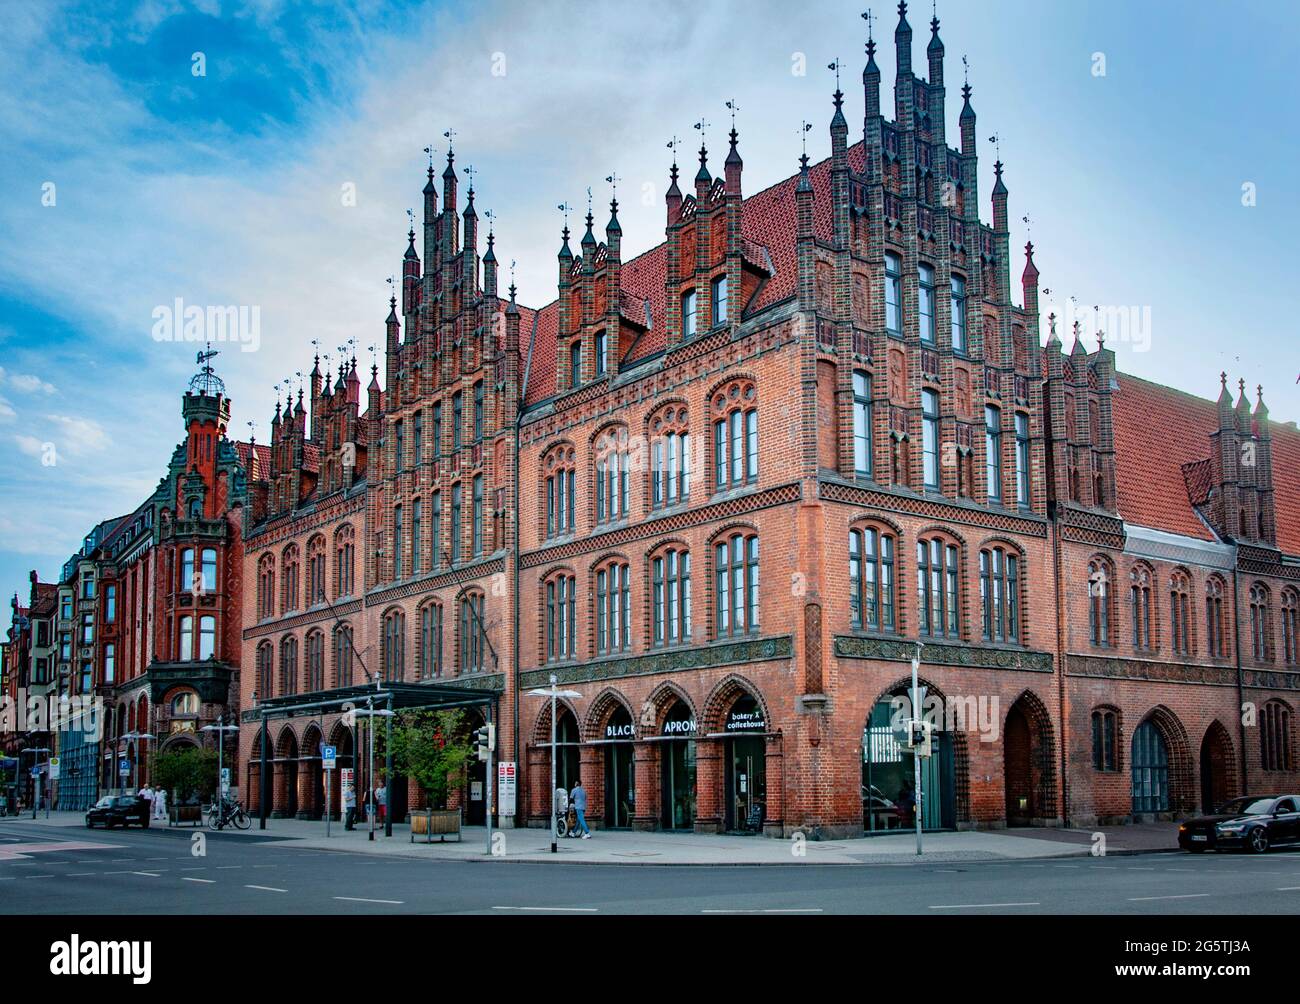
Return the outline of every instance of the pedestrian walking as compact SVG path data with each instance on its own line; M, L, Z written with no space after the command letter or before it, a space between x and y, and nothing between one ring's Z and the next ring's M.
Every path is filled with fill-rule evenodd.
M585 819L585 812L587 804L587 795L580 779L578 779L570 795L570 801L575 810L577 827L581 832L581 839L590 839L591 835L588 825Z
M136 797L143 799L148 803L147 816L152 817L153 811L154 793L152 789L148 784L143 784Z
M345 830L350 831L354 829L356 813L356 793L354 785L348 784L343 786L342 800L344 811L344 820Z
M376 785L374 792L374 799L377 813L376 820L379 825L384 825L387 808L387 790L386 785Z

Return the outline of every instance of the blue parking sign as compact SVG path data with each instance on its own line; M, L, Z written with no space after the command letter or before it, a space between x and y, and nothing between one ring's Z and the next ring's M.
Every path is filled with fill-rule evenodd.
M124 758L120 758L118 762L118 772L120 777L128 777L130 773L130 763L128 759Z
M336 769L336 762L337 748L334 746L321 745L322 768L325 770L332 770Z

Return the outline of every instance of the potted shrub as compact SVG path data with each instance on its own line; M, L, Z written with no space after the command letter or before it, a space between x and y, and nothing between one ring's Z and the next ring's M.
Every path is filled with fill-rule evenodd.
M430 840L436 833L442 838L454 834L459 838L461 826L461 811L446 809L448 796L453 787L462 783L466 767L474 751L467 739L463 711L458 710L406 712L396 717L392 733L392 755L397 770L414 780L424 792L429 809L410 813L411 840L419 833Z

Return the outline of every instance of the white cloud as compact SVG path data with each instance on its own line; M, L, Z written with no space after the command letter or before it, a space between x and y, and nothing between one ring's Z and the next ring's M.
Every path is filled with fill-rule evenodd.
M33 374L9 373L4 367L0 367L0 383L5 383L19 391L29 393L41 392L48 395L56 393L56 389L53 385Z
M17 415L16 411L7 399L0 397L0 421L5 421L14 419Z
M23 434L17 434L12 438L20 451L26 455L33 457L40 457L45 444L38 438Z
M69 452L75 454L84 454L94 450L104 449L110 445L110 439L100 424L91 419L65 415L52 414L46 416L49 421L53 422L61 434L62 445Z

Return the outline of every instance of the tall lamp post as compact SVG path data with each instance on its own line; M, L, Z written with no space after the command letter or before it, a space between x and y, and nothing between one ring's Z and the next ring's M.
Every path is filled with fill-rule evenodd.
M218 736L218 779L216 803L218 807L218 815L220 818L223 814L225 792L222 784L224 773L223 749L224 745L224 734L231 731L239 732L238 726L225 724L223 711L216 725L203 726L200 731L205 732L216 732Z
M374 735L373 718L378 717L391 718L395 713L388 709L373 709L373 698L367 697L367 709L353 709L354 715L369 718L367 730L368 736L368 776L367 783L370 787L370 824L368 840L374 841L375 836L375 830L376 808L373 795L374 749ZM391 779L385 778L385 785L386 791Z
M157 737L147 732L132 731L125 734L120 738L129 742L132 758L133 784L139 781L139 751L137 743L142 740L152 741Z
M42 747L31 747L19 751L17 772L21 774L21 761L23 755L29 753L33 754L33 766L36 767L36 755L43 753L47 755L47 773L48 771L48 757L52 752L50 748ZM41 800L41 784L39 773L33 785L33 821L37 818L38 807ZM48 796L47 798L47 819L48 817Z
M582 697L580 692L569 690L558 690L558 675L551 673L549 687L530 690L527 695L537 697L549 697L551 704L550 726L551 730L550 759L550 770L551 774L549 796L551 806L550 821L551 853L558 853L556 829L556 801L555 797L556 781L556 722L557 698L563 697L572 699Z

